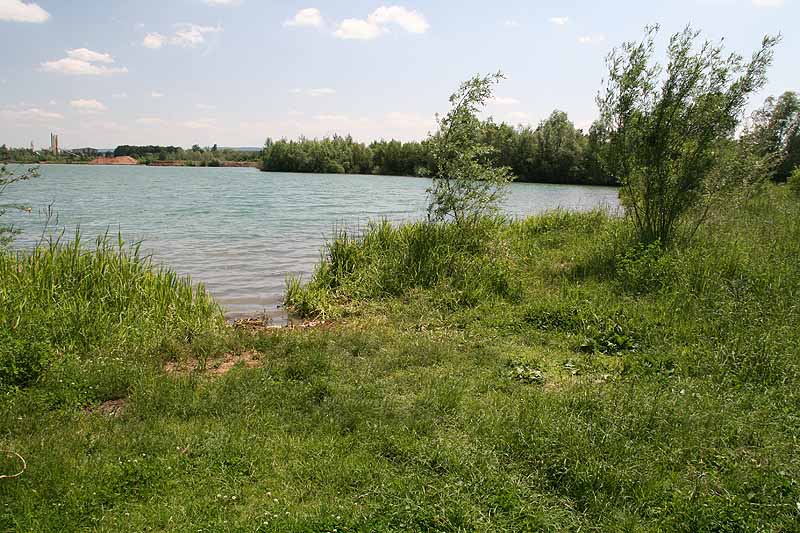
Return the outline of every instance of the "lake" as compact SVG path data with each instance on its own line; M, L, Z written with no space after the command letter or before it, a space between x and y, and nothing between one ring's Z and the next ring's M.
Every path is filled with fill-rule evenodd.
M251 168L215 168L116 166L42 165L40 177L8 189L2 202L21 202L33 207L32 214L8 212L3 218L23 230L15 245L19 247L32 246L42 234L45 207L52 204L60 228L65 228L69 238L78 226L87 242L105 231L120 232L127 241L143 240L143 247L156 261L205 284L229 316L274 312L281 302L286 276L301 274L307 280L320 256L320 250L335 228L360 229L369 219L410 220L424 216L429 180L406 177L265 173ZM585 210L601 206L618 208L617 189L605 187L516 183L511 185L505 208L510 215L520 217L557 208Z

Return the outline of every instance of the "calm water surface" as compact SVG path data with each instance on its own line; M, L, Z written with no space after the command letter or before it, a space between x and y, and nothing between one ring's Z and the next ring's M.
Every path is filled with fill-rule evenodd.
M10 213L5 216L23 230L16 246L32 246L42 233L44 207L51 204L68 236L79 226L86 239L110 230L114 233L120 230L127 241L140 240L156 261L204 283L230 316L274 311L280 303L286 276L300 274L308 278L320 256L320 249L335 227L361 228L368 219L411 220L425 215L427 179L373 176L264 173L252 168L193 168L179 167L42 165L40 178L10 188L4 201L21 201L34 208L30 215ZM599 206L618 207L617 192L615 188L534 184L512 184L506 207L508 213L519 217L555 208L585 210Z

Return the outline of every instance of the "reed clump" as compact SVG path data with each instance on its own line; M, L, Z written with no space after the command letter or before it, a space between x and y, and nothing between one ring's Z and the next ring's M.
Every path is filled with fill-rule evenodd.
M335 304L360 300L396 297L415 289L432 289L443 304L456 307L475 304L486 299L500 298L513 300L520 295L520 287L516 273L518 269L507 242L502 236L508 229L508 222L500 218L484 218L468 224L413 222L397 226L385 221L369 223L362 233L338 230L325 247L322 258L310 282L304 286L296 277L287 282L286 304L304 316L327 316L335 311Z
M118 357L136 360L170 339L190 340L198 335L220 328L222 321L221 310L203 288L167 269L155 266L149 257L142 254L139 244L128 245L120 238L113 240L107 235L98 238L90 248L85 247L78 233L68 244L57 239L44 242L29 252L0 252L0 387L23 387L45 378L47 373L73 364Z

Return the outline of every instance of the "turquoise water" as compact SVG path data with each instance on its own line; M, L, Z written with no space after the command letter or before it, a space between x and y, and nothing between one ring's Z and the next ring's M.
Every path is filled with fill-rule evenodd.
M87 240L107 231L120 232L127 241L140 240L154 259L206 285L230 316L274 311L280 303L286 276L300 274L308 278L320 256L320 249L336 227L360 228L370 219L409 220L425 215L427 179L375 176L263 173L251 168L209 168L113 166L42 165L40 177L9 189L3 203L18 201L33 207L32 214L8 213L3 217L24 231L15 245L32 246L41 235L48 204L58 216L58 226L71 235L78 226ZM615 188L534 184L512 184L506 207L508 213L518 217L556 208L586 210L597 206L618 207L617 192Z

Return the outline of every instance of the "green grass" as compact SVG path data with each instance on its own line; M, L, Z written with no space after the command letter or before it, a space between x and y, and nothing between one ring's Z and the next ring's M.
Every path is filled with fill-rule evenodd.
M515 266L505 240L497 240L504 226L502 219L483 219L470 226L469 231L453 224L416 222L394 227L387 221L370 223L360 238L356 238L344 231L339 231L326 246L321 260L310 283L302 285L299 279L289 279L285 303L302 315L326 318L340 315L349 301L402 296L412 289L431 289L455 306L472 305L495 296L514 297L520 288L514 285Z
M25 253L0 253L0 391L38 384L38 389L65 401L103 400L108 395L124 394L129 378L128 373L142 367L156 350L172 343L184 343L222 331L223 322L220 309L203 289L167 270L154 268L149 259L140 255L138 245L128 246L120 239L113 243L107 236L99 238L90 251L82 246L80 235L68 244L52 241Z
M362 239L340 234L326 247L326 261L308 285L292 284L286 298L308 315L335 318L333 327L260 333L221 330L203 295L178 283L166 297L179 312L159 314L148 282L141 282L132 308L109 296L114 277L96 273L90 285L62 281L59 300L71 301L97 294L100 307L84 306L83 321L98 324L87 350L73 326L37 334L32 317L21 336L10 313L3 315L2 335L42 342L91 366L109 353L132 355L108 360L115 371L65 374L59 365L45 367L35 381L6 390L0 402L0 448L21 452L30 466L21 478L0 480L0 530L189 531L538 531L542 530L727 531L796 531L800 513L800 389L798 385L800 342L800 201L776 186L733 213L716 214L690 247L665 251L631 245L627 223L598 212L581 214L557 212L516 222L487 221L470 233L443 226L370 226ZM160 366L165 360L186 357L213 360L225 352L256 351L262 365L256 368L237 367L223 376L167 374ZM77 384L87 383L127 400L120 417L109 417L85 408L113 396L90 394L71 402L51 400L67 375ZM38 295L45 290L8 282L14 266L1 271L5 299L17 287ZM55 325L62 314L43 303L31 308ZM71 279L92 268L91 253L71 252L85 258ZM106 315L127 309L121 332ZM16 463L0 460L0 473L14 472Z

